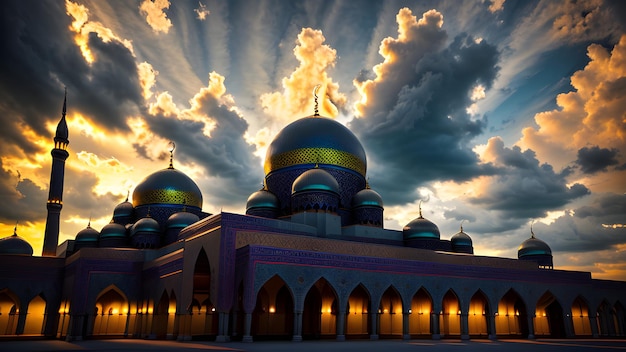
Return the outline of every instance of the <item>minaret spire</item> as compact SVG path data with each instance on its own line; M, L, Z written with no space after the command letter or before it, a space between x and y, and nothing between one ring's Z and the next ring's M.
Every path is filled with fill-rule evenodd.
M62 201L64 177L64 171L65 161L69 155L66 149L69 143L68 137L69 135L66 121L67 91L65 88L64 100L61 118L57 126L54 142L55 145L51 152L52 158L52 163L49 192L47 204L47 211L48 211L44 236L43 251L42 256L56 256L56 251L58 244L60 221L60 214L62 207Z

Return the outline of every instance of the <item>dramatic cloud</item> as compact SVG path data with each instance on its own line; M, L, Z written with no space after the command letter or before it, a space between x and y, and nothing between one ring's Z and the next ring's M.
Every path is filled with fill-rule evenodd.
M611 155L607 155L610 165L623 164L626 160L626 125L624 121L624 111L626 111L626 35L624 35L611 51L597 44L590 45L587 50L590 61L584 69L576 72L570 79L574 91L557 95L556 103L560 107L554 110L535 114L535 121L538 126L525 128L519 145L535 150L539 158L551 164L562 167L572 161L577 160L585 165L589 164L585 158L589 152L601 152L601 150L589 149L589 145L600 146ZM594 171L593 167L582 170L590 174Z
M42 212L45 216L45 206L47 198L47 191L34 184L30 179L20 179L18 170L5 170L2 164L2 160L0 157L0 198L3 200L0 203L0 222L13 223L17 221L24 222L31 222L42 218Z
M591 174L602 171L606 171L608 166L616 165L620 162L617 159L618 149L612 149L602 148L595 146L590 148L584 147L578 150L578 156L576 163L580 166L582 171L587 174Z
M168 18L164 10L169 8L170 4L169 0L145 0L141 3L140 8L141 14L146 15L146 20L155 33L160 33L158 32L168 33L172 23Z
M502 11L504 7L505 0L490 0L489 12L490 11L493 13L500 11Z
M321 31L304 27L297 37L296 46L292 51L300 64L289 76L282 79L282 85L283 91L264 94L260 98L263 109L266 113L284 123L303 116L312 115L314 110L313 90L316 86L320 86L318 93L319 99L319 113L324 116L331 117L337 116L338 112L345 104L347 100L346 96L339 92L339 85L329 76L327 71L334 66L337 57L336 50L327 45L323 44L326 40Z
M493 172L488 165L480 165L477 155L473 152L469 141L482 132L486 121L471 117L465 109L472 104L472 97L478 99L482 90L488 90L496 76L498 55L497 50L482 40L479 44L467 35L459 35L446 47L447 35L443 28L443 16L435 10L426 11L419 22L409 9L405 8L397 13L398 37L384 39L379 49L384 61L374 67L375 78L354 82L361 95L361 100L355 105L359 117L351 122L351 127L360 137L368 153L372 180L377 180L378 189L384 196L388 205L411 201L416 197L415 189L420 185L434 180L449 179L459 181L467 180L475 176ZM483 89L475 89L479 84Z
M537 218L546 216L547 211L561 207L572 200L588 194L589 190L582 184L567 185L567 172L555 173L551 165L545 164L540 164L532 150L521 151L519 147L506 148L501 139L495 137L490 139L482 156L483 160L489 162L499 169L497 175L489 176L478 196L472 197L469 202L503 213L503 217L527 218Z

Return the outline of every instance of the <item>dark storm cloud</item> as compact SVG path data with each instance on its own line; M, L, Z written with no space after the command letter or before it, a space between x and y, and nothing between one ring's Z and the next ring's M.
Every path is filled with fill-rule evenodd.
M624 224L624 214L626 214L626 195L606 194L595 194L590 204L576 209L571 213L565 214L550 225L538 224L536 233L549 243L553 251L586 252L613 249L619 244L626 244L626 227L611 227L615 224Z
M99 195L92 191L98 183L98 178L94 172L78 170L71 168L66 168L65 171L63 199L64 206L62 211L66 214L78 215L83 218L87 219L92 217L103 216L108 214L112 216L113 207L121 201L118 195L114 195L110 193ZM85 222L84 226L88 225Z
M589 174L593 174L602 171L607 171L608 166L616 165L619 163L617 156L619 152L618 149L601 148L597 145L592 147L584 147L578 150L578 157L576 162L584 173Z
M486 119L472 120L465 109L471 105L470 93L478 83L489 89L496 76L498 53L495 47L484 42L477 44L467 35L459 35L448 47L441 50L426 51L418 55L413 62L398 64L389 74L390 80L376 85L375 96L370 96L362 118L354 119L350 127L361 137L370 161L370 174L376 181L379 193L384 194L387 204L403 203L415 199L416 193L409 191L432 180L447 180L464 181L478 175L489 174L494 171L490 166L481 165L469 142L474 137L480 134L486 126ZM437 41L445 42L445 35L427 33ZM394 75L407 82L400 85L395 83ZM410 50L424 50L420 48L406 47ZM436 49L438 43L429 43ZM400 51L398 61L405 53Z
M534 152L529 149L522 152L519 147L506 148L500 138L492 138L489 142L486 152L494 161L498 168L498 174L493 176L486 191L482 196L470 198L470 202L502 213L503 217L510 217L524 219L544 217L548 211L559 208L572 200L591 193L584 185L577 183L569 187L566 177L567 173L556 173L551 165L539 163Z
M45 206L47 198L47 190L41 189L29 179L19 179L17 170L5 170L2 165L2 160L0 157L0 200L0 222L11 223L16 221L25 222L31 222L45 219Z
M74 34L69 29L72 18L66 14L64 2L38 2L36 7L29 1L5 1L0 16L0 78L0 93L3 97L3 103L0 107L0 111L3 127L0 131L0 137L10 146L27 157L41 150L22 133L24 125L28 125L39 135L47 136L46 123L59 120L62 105L64 85L68 90L68 101L69 111L82 113L95 121L100 126L110 129L126 129L125 118L129 113L138 111L137 105L143 105L136 67L131 52L114 39L107 43L93 33L89 37L89 45L96 59L91 66L87 64L73 38Z
M257 190L263 176L259 161L253 156L254 148L245 141L243 137L248 127L247 122L236 113L218 102L212 94L205 94L195 100L199 105L197 112L213 118L217 126L211 131L211 137L205 136L203 132L205 126L204 122L166 117L162 115L152 116L147 118L151 130L157 134L176 143L176 149L182 161L192 161L202 166L208 174L219 178L224 182L228 183L228 187L218 187L210 189L211 195L222 199L223 204L239 203L244 200L253 192Z

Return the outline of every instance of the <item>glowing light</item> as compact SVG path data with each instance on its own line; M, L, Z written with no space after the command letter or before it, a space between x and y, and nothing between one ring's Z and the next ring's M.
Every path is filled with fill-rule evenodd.
M115 315L119 313L119 309L115 308L113 309L112 309L111 313Z
M385 314L389 312L388 309L384 309L383 312L384 314L385 312Z
M123 308L122 313L124 314L128 314L128 308Z
M412 309L409 309L408 312L410 314L412 314ZM421 315L421 312L420 313Z
M275 313L275 311L276 311L274 307L270 307L269 309L269 313Z
M215 307L212 307L211 310L211 312L215 312L216 311Z
M149 313L147 314L152 314L153 313L153 309L152 308L148 308L147 312Z

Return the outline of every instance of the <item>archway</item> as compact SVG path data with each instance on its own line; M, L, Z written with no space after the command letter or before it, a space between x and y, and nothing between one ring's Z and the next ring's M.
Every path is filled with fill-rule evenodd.
M592 336L592 333L589 315L589 310L588 306L586 302L581 296L577 296L575 300L573 301L571 309L572 313L572 322L574 330L574 334L577 336Z
M304 339L334 338L336 336L337 308L337 296L335 291L325 278L320 278L309 290L305 298L302 320L302 334Z
M490 333L487 321L487 317L490 313L491 310L488 304L488 301L485 294L480 289L471 297L468 314L468 331L470 336L475 337L487 337Z
M403 308L401 296L393 286L390 286L383 294L378 308L379 320L379 334L381 338L402 337L403 329Z
M448 290L444 296L442 302L442 316L440 322L440 331L442 336L461 335L460 324L460 315L461 313L459 301L457 296L453 290Z
M432 333L430 317L433 309L433 305L432 298L424 288L420 288L413 297L411 303L411 307L409 319L409 334L413 337L430 337Z
M191 306L189 310L191 315L191 335L193 339L212 339L217 336L218 324L218 314L210 298L211 280L211 267L206 253L203 248L199 253L194 269L193 282L193 296Z
M293 297L285 282L277 274L265 283L257 295L255 310L252 317L252 334L256 340L261 339L288 339L292 337L294 320L293 315Z
M128 313L128 301L115 287L111 287L99 295L96 301L93 331L93 336L119 335L123 335L125 332Z
M597 316L599 331L600 335L605 336L615 336L615 315L610 304L605 300L600 305L597 310Z
M498 310L495 314L496 335L501 336L512 336L510 337L521 336L526 337L529 335L528 314L526 306L520 296L515 290L511 289L500 299L498 306Z
M626 311L623 305L619 301L614 305L614 309L616 318L616 326L617 330L616 332L618 336L625 336L626 334L625 328L626 318Z
M369 318L370 300L370 296L362 284L359 284L351 293L348 299L348 305L346 311L346 338L368 338L371 330L371 323Z
M0 291L0 335L15 335L17 326L19 301L16 295L7 289Z
M46 302L41 295L36 296L29 302L27 310L27 315L23 334L28 335L42 335L43 329L45 322L45 318Z
M565 337L565 330L563 314L563 310L560 304L556 299L554 295L548 291L544 295L540 297L536 305L535 324L535 335L540 336L557 338L561 338Z
M165 291L162 294L153 317L153 330L157 339L173 338L173 331L174 319L176 311L176 300L174 296L170 298Z

